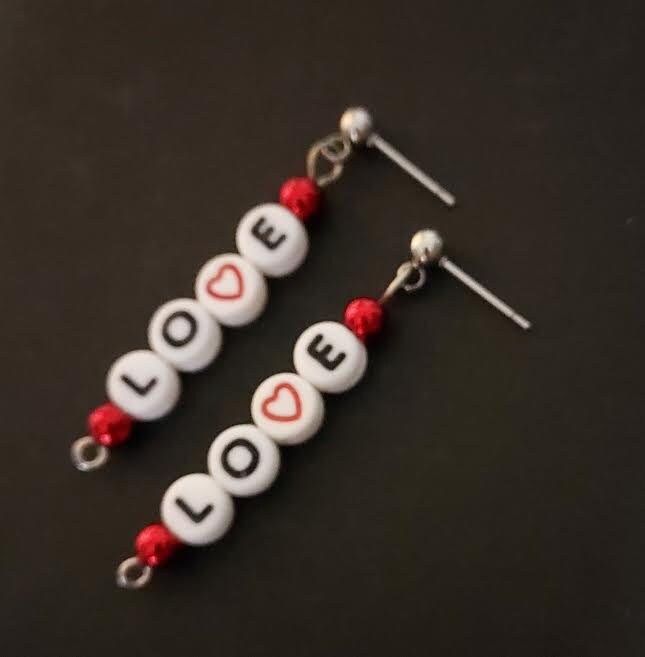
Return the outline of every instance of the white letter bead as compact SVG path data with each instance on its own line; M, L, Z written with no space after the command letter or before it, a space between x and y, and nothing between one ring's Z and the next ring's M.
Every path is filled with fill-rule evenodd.
M260 384L252 397L251 412L255 424L270 437L280 444L291 445L304 442L314 435L320 427L324 418L324 404L321 394L309 383L298 375L291 373L281 373L270 377Z
M363 343L345 326L337 322L326 321L313 324L303 332L295 344L293 358L296 371L305 379L321 391L331 393L340 393L352 388L364 375L367 365L367 351Z
M236 234L236 242L239 252L267 276L274 277L286 276L296 270L303 262L307 254L309 245L307 232L300 220L284 206L272 202L254 207L245 214L239 223Z
M273 441L252 424L245 424L231 427L218 435L212 443L208 453L208 466L211 476L227 491L233 495L245 497L255 495L269 488L277 476L280 465L279 449Z
M220 351L222 340L222 332L219 325L203 306L193 299L183 298L170 301L163 305L154 313L148 328L148 340L151 348L180 371L189 372L196 372L208 366Z
M117 359L108 372L106 385L108 398L116 405L132 417L139 420L155 420L161 418L172 410L178 401L181 390L180 380L176 370L154 352L146 350L137 350L128 353Z
M255 320L262 312L266 304L268 292L265 278L250 262L236 254L223 254L211 259L202 267L197 276L195 287L196 299L224 326L242 326Z
M234 505L230 496L208 474L194 473L182 477L173 482L164 494L161 504L161 518L164 525L183 542L189 545L200 546L215 542L226 533L232 523L234 515Z

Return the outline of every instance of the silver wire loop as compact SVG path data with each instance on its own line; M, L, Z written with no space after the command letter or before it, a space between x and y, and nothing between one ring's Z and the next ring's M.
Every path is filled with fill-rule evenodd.
M108 449L104 446L98 443L90 436L83 436L72 443L70 450L70 454L73 465L80 471L85 472L95 470L102 467L109 459L110 454Z
M428 275L426 270L418 263L411 262L413 269L409 273L407 280L403 285L404 292L411 293L423 287L426 283Z
M382 304L386 302L401 289L409 293L416 291L425 285L427 281L427 272L420 264L412 260L402 263L398 268L395 276L378 301Z
M144 564L136 557L130 557L122 562L118 567L116 571L116 584L121 588L132 590L143 588L150 582L153 574L153 569L149 566Z
M314 143L310 148L307 154L306 165L308 177L314 180L319 187L325 187L339 178L343 172L344 164L351 154L352 150L351 142L340 133L334 133ZM326 171L320 168L326 162L329 166Z

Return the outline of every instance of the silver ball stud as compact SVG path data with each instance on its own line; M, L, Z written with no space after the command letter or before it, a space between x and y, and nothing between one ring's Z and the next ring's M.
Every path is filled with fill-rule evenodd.
M354 144L365 144L373 132L374 125L372 117L368 110L363 107L353 107L348 109L342 114L339 125L341 133Z
M411 241L410 247L414 260L424 265L438 262L442 255L443 249L443 240L437 231L429 229L425 229L415 233Z

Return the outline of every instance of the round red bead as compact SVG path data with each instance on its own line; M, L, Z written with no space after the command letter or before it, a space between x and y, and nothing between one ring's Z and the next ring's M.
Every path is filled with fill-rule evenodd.
M91 435L95 441L106 447L113 447L126 441L130 434L133 422L131 417L126 414L114 404L107 403L98 407L91 412L88 417L88 428Z
M284 182L280 189L279 198L280 203L289 209L298 217L303 220L307 219L319 209L321 201L321 191L317 184L311 179L307 177L293 177Z
M380 331L382 327L384 319L384 310L377 300L367 297L363 297L352 300L346 307L344 315L344 321L347 327L350 328L359 339L364 340Z
M147 526L140 531L135 540L135 548L137 556L141 562L149 566L154 567L162 565L167 562L182 544L163 524L158 523Z

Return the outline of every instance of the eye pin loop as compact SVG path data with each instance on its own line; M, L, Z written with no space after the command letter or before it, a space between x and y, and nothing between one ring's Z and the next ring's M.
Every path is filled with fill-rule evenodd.
M137 557L133 556L124 560L118 567L116 573L116 582L119 587L132 590L143 588L150 582L153 574L153 569L149 566L141 562Z
M336 181L342 174L345 162L351 154L352 148L351 141L339 133L334 133L312 144L308 152L306 159L307 176L315 181L318 186L322 188ZM331 166L325 171L321 169L321 165L326 162Z
M421 265L413 260L409 260L401 264L398 268L395 276L378 301L382 305L388 301L394 294L401 289L409 293L413 292L424 286L427 280L427 272Z
M109 449L98 443L90 436L83 436L72 443L70 450L70 454L73 465L80 471L87 472L101 468L108 461L110 454Z
M424 268L415 263L411 262L412 266L412 269L409 274L407 281L403 285L404 292L412 293L422 288L427 283L428 273Z

